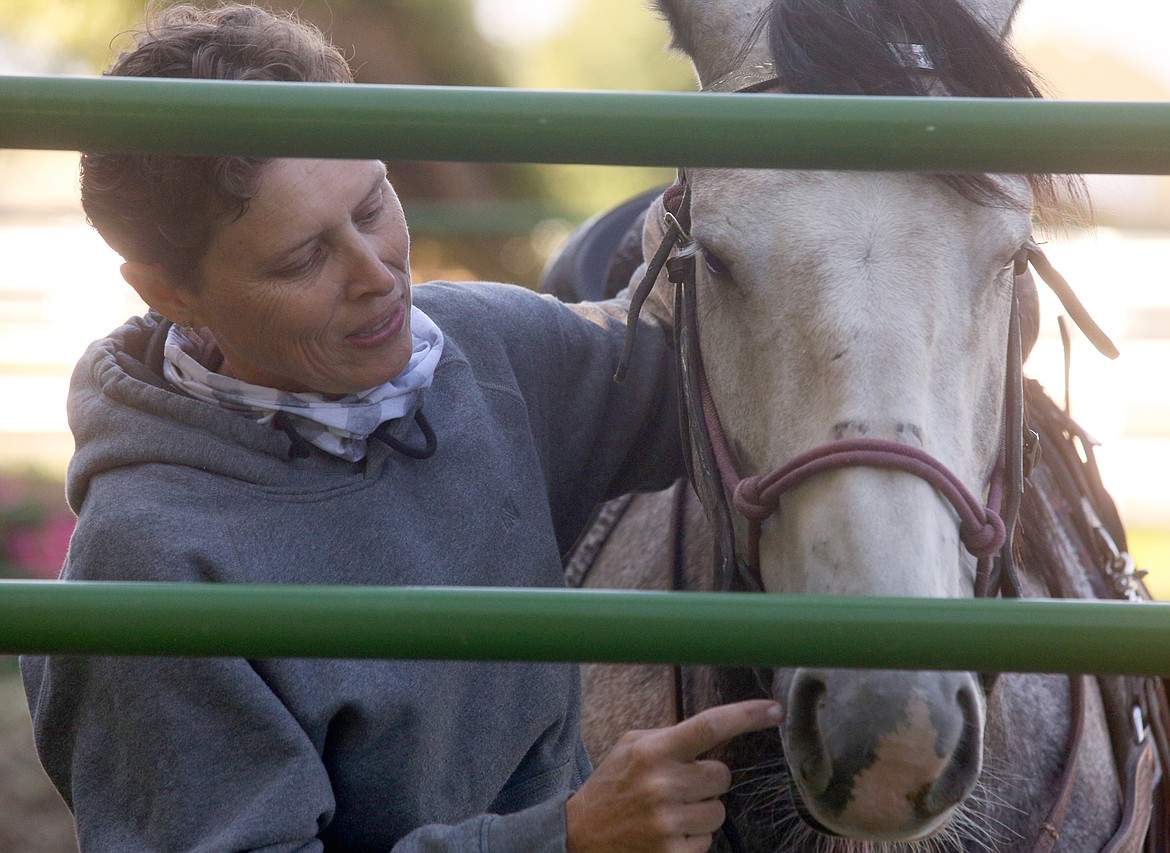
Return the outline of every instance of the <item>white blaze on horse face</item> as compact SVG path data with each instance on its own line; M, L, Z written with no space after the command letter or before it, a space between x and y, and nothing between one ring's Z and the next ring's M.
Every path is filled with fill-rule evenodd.
M965 200L936 179L920 175L703 170L691 174L693 233L706 255L697 261L701 348L714 400L736 453L741 476L767 473L800 453L838 438L870 436L920 446L958 475L973 494L983 496L1000 441L1013 256L1030 232L1029 209L982 206ZM962 548L955 511L926 482L906 473L853 468L818 476L781 498L779 513L762 524L761 570L770 592L943 597L970 596L975 564Z

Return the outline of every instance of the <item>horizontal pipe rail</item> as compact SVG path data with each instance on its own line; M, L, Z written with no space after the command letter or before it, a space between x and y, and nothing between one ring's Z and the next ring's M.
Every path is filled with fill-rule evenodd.
M1170 604L1047 600L960 600L564 590L0 581L0 653L304 657L624 662L1105 673L1170 675Z
M0 76L0 147L270 156L301 156L466 161L765 167L806 169L1149 174L1170 174L1170 102L1087 102L946 98L537 91L512 89L99 78Z

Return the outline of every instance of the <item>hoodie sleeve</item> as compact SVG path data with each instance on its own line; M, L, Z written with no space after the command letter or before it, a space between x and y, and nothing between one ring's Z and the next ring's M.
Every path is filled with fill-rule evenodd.
M626 341L628 300L620 298L606 302L560 306L556 339L547 342L555 351L538 362L544 365L540 391L529 390L525 395L534 418L533 433L543 437L550 501L563 554L574 541L597 504L627 492L661 490L685 474L680 433L678 385L669 329L656 317L645 311L637 321L637 331L626 375L620 382L614 378Z
M679 425L679 399L670 328L650 312L642 313L628 373L620 383L614 377L626 340L628 301L624 296L606 302L566 304L550 296L503 284L433 284L418 288L417 301L442 312L441 327L462 342L465 350L484 356L499 371L496 354L499 349L527 409L529 426L541 457L547 493L561 553L567 552L598 503L628 492L663 489L685 473Z
M377 677L382 687L403 679L382 662L275 661L212 657L24 656L21 665L40 761L75 816L80 850L127 853L154 851L323 851L340 831L349 844L358 832L401 853L455 851L562 853L565 849L564 800L589 771L582 756L571 758L580 740L554 728L528 745L530 760L514 772L515 784L490 807L506 814L462 812L435 801L431 818L401 804L393 791L410 793L431 781L425 763L409 762L407 753L432 761L460 761L452 746L436 741L407 748L357 778L382 814L370 807L340 815L338 785L353 783L331 763L337 754L331 744L345 724L386 728L366 742L370 751L393 741L402 725L427 710L409 695L397 698L363 687ZM115 498L100 481L88 501L63 574L66 579L192 581L234 558L230 534L169 513L180 499L132 502L120 490ZM441 683L459 669L422 670L420 677ZM488 736L471 722L463 743L481 742ZM344 704L332 686L356 684ZM386 719L374 719L386 707Z
M242 850L293 851L322 849L315 839L332 816L334 807L328 775L312 744L246 661L238 659L185 659L57 656L23 658L22 665L41 762L74 814L81 851Z
M165 850L319 852L335 807L329 775L315 745L247 661L236 659L205 659L57 656L24 658L22 664L41 761L75 814L80 850L128 853ZM565 801L570 794L564 792L534 806L507 815L480 815L453 825L427 825L411 831L393 846L394 853L443 853L460 850L487 853L565 853Z
M485 853L566 853L566 827L565 806L569 793L521 811L506 815L483 815L453 826L431 825L422 827L409 834L393 847L393 853L449 853L453 851L475 851Z

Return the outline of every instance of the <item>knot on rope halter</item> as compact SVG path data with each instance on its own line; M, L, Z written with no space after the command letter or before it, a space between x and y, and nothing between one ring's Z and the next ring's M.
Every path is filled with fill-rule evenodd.
M990 557L999 551L1006 541L1006 529L1005 522L997 513L986 511L981 524L973 524L974 519L964 519L960 526L960 537L967 550L974 556L978 558Z
M733 496L733 503L737 510L749 521L760 522L772 515L778 509L778 500L767 500L762 493L763 485L763 480L762 476L753 475L738 481L734 487Z
M976 558L986 558L995 554L1007 541L1006 524L998 512L999 490L993 487L990 505L985 505L969 492L957 476L936 459L921 449L883 439L841 439L812 449L795 457L782 467L765 474L736 478L726 459L721 462L720 470L735 507L749 523L753 540L758 538L761 523L778 510L781 496L819 474L846 468L863 467L900 471L919 477L933 487L953 508L959 517L959 534L964 547ZM758 556L753 547L753 561L758 564Z

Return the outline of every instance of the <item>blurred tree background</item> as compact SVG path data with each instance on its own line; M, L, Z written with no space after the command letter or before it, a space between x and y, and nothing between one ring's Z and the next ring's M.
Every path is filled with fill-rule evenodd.
M652 90L687 90L693 85L689 64L667 51L667 27L640 0L542 0L278 0L264 5L292 11L321 28L351 60L360 83ZM547 257L578 221L645 188L670 181L670 171L658 169L425 162L391 162L391 174L412 226L416 280L436 278L483 278L535 286ZM148 4L143 0L0 0L0 32L29 73L97 73L127 43L126 32L140 24Z

